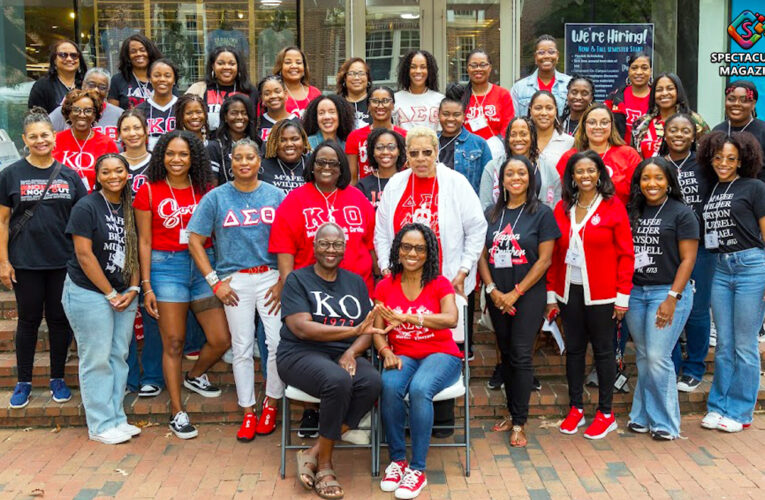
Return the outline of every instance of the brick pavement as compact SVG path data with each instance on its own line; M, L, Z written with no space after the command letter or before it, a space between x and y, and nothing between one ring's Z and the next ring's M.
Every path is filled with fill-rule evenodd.
M506 435L489 432L491 421L475 421L471 477L463 477L464 453L453 449L432 449L429 458L429 485L419 498L426 499L583 498L617 498L621 500L649 498L695 499L710 498L765 498L765 415L759 414L750 430L731 435L699 428L700 414L683 417L685 439L663 444L625 431L624 415L619 419L620 429L605 440L592 443L581 436L563 436L553 426L555 421L534 419L530 423L530 443L527 449L509 448ZM0 498L74 498L80 500L99 498L181 498L185 499L250 498L310 499L319 497L303 490L295 478L294 456L290 453L286 480L278 478L279 433L243 445L234 439L235 425L202 425L198 439L184 442L170 436L165 425L145 428L143 434L129 443L112 447L88 441L85 428L43 429L0 429ZM394 495L381 492L369 473L369 454L361 450L338 450L335 465L348 499L392 499Z

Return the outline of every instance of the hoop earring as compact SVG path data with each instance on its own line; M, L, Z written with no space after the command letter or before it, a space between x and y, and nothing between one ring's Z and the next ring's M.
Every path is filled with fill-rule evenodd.
M600 177L599 177L596 183L596 187L601 187L601 181Z
M503 198L505 202L507 202L508 196L508 192L506 188L503 188Z
M573 179L571 182L572 189L576 189L577 187L576 183Z
M629 76L628 75L625 79L625 85L630 87L631 83Z
M215 80L215 73L213 69L211 72L211 79L214 80Z
M671 194L672 190L671 186L669 186L668 185L666 194L669 195Z

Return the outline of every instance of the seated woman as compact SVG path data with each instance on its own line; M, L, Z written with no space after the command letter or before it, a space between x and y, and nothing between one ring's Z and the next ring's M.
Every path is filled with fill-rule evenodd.
M391 462L380 484L382 490L388 492L394 491L397 499L414 499L427 484L425 469L434 418L433 396L459 380L462 354L453 339L451 329L457 325L458 317L454 288L448 279L439 274L439 242L434 232L424 224L415 223L404 226L396 235L390 253L390 274L377 285L375 293L377 315L375 326L380 329L387 325L385 332L374 336L375 345L384 362L382 398L380 408L389 448ZM403 398L409 393L409 419L412 443L412 462L406 462L405 424L407 413L407 406Z
M368 360L362 356L371 344L371 334L383 332L373 327L375 316L365 282L360 276L339 267L345 252L345 231L337 224L329 222L318 227L312 246L317 263L295 270L286 278L281 298L283 325L277 355L277 370L283 382L322 400L319 416L319 439L312 448L296 453L300 482L308 489L313 489L323 498L342 498L344 494L332 465L332 453L334 444L344 432L357 427L363 416L370 411L380 393L381 385L380 376Z

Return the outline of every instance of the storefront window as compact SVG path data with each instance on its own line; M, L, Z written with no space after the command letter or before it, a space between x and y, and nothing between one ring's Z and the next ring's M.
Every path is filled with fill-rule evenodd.
M336 72L346 58L346 23L345 0L316 0L309 2L301 2L301 34L302 46L310 65L311 84L323 91L335 92Z
M366 7L366 59L371 68L374 85L382 85L395 86L397 79L397 70L400 58L412 49L420 48L420 8L418 0L391 0L368 3Z
M488 53L492 61L493 74L489 77L491 81L498 82L500 71L500 48L501 47L499 13L500 4L499 0L476 3L463 0L447 0L446 27L448 58L448 81L466 83L468 79L467 75L466 58L471 51L477 48L482 48ZM508 42L505 49L511 48Z

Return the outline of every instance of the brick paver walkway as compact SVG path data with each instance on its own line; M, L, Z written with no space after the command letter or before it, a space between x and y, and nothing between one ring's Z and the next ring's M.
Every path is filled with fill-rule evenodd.
M700 415L683 417L684 439L664 444L624 431L625 420L619 419L620 429L603 441L591 442L580 436L563 436L547 420L530 421L530 442L527 449L510 449L506 434L491 433L489 421L475 421L471 477L463 477L464 452L451 449L432 449L428 461L429 486L419 498L480 499L529 498L616 498L621 500L647 498L765 498L765 415L757 415L753 427L739 434L725 434L699 428ZM108 446L88 441L85 428L0 430L0 498L107 498L251 498L306 499L319 498L313 493L304 491L295 478L294 455L290 454L286 480L278 479L279 433L244 444L235 441L235 426L200 425L200 437L187 443L170 436L166 426L147 427L141 436L124 445ZM381 492L369 473L369 454L361 450L338 450L335 465L348 499L392 499L394 495Z

